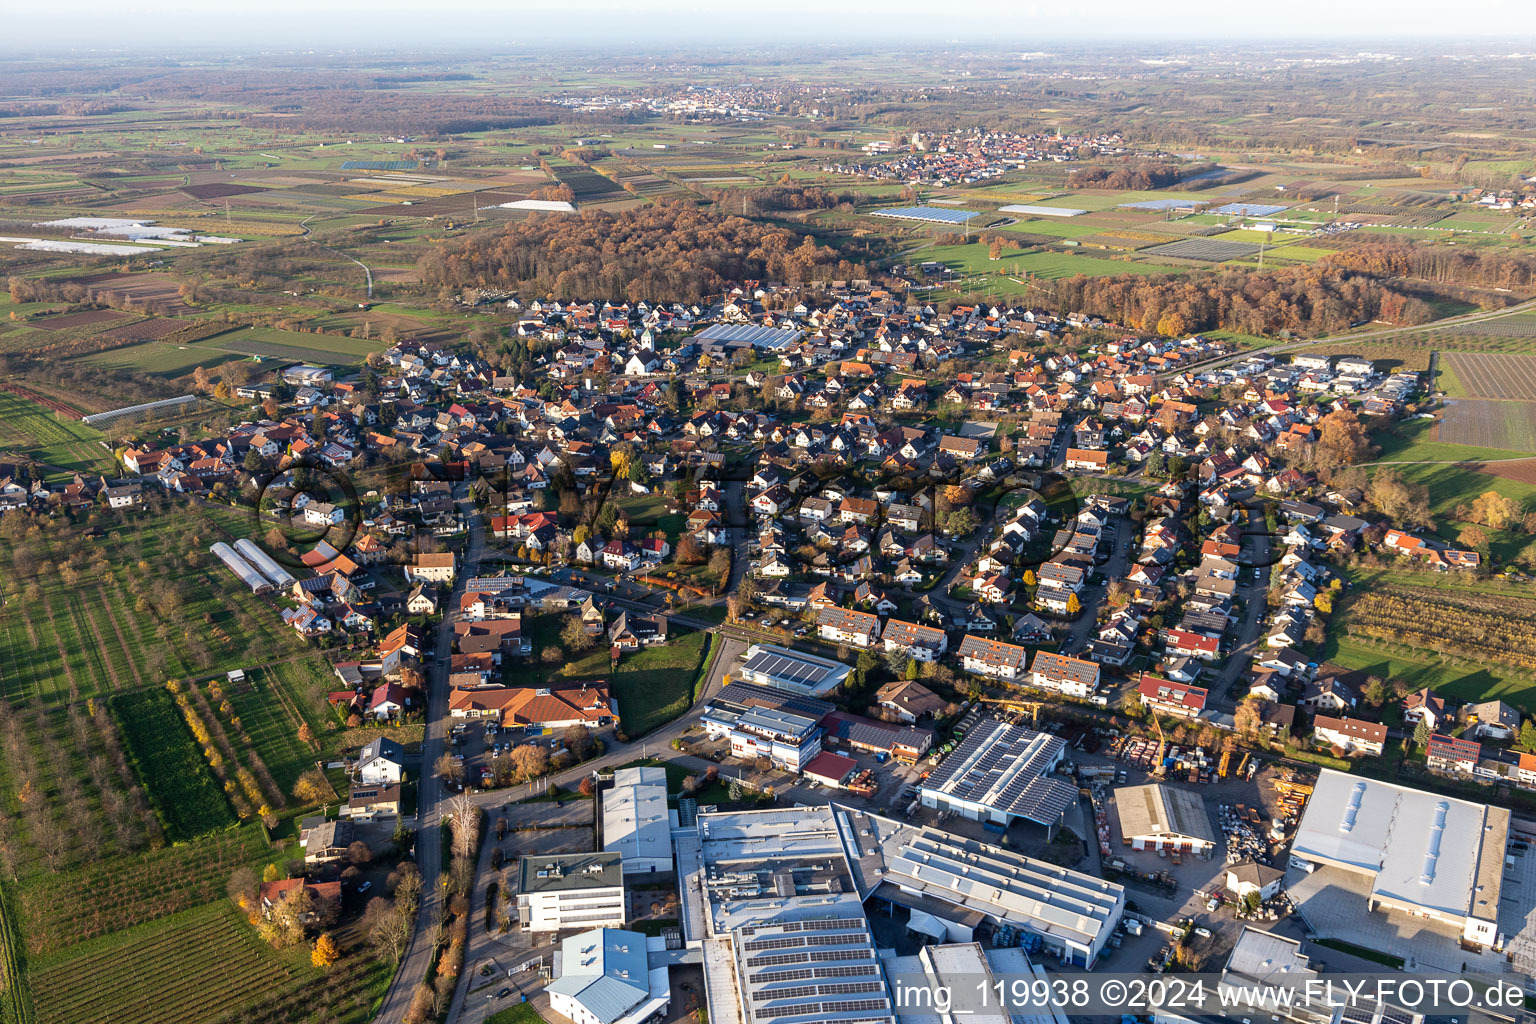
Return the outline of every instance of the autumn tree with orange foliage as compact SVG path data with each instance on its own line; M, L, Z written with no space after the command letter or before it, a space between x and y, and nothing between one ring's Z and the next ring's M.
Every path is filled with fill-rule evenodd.
M704 210L686 201L657 203L616 212L585 211L578 217L531 218L501 229L449 242L430 251L417 263L422 282L429 288L495 287L537 294L622 296L632 301L698 301L723 292L728 284L748 279L768 279L799 283L815 279L867 277L863 268L843 259L837 251L784 228Z

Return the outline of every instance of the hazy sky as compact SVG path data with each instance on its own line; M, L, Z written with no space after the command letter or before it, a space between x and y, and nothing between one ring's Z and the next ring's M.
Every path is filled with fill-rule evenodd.
M848 44L890 40L990 43L1147 39L1337 40L1363 44L1405 38L1495 37L1504 51L1514 47L1519 25L1536 35L1530 0L1484 0L1460 12L1439 0L1053 0L776 0L744 4L711 0L504 0L256 0L246 3L211 3L206 0L58 0L6 5L7 48L62 50L119 46L172 48L209 45L223 48L339 46L517 48L548 43L690 47L702 43L825 42Z

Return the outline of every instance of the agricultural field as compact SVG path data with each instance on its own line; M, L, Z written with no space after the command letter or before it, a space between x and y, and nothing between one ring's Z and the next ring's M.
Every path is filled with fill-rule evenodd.
M1520 453L1536 452L1536 401L1500 401L1480 399L1448 399L1439 425L1438 438L1445 443L1505 450L1507 457Z
M1143 250L1146 254L1160 257L1186 259L1217 263L1253 257L1257 255L1260 249L1259 245L1250 242L1203 238L1188 238L1162 244Z
M0 701L0 778L6 787L0 801L0 827L6 834L0 842L0 858L8 876L25 877L41 871L55 872L105 856L122 857L164 843L162 831L126 758L116 726L103 703L94 701L51 708L35 701L18 708ZM95 837L91 844L77 841L82 834Z
M1530 402L1536 401L1536 356L1521 356L1500 354L1455 352L1444 355L1442 359L1456 375L1464 397L1484 399L1506 399Z
M253 356L340 366L359 362L369 353L384 348L384 343L338 336L286 331L273 328L252 327L232 331L201 341L192 348L218 351L235 356Z
M317 746L300 738L301 727L307 723L292 698L281 684L279 670L293 663L247 670L245 683L231 683L217 679L196 688L206 693L209 706L216 710L218 720L241 739L241 762L255 769L260 779L264 769L275 782L279 803L272 806L288 806L298 776L314 765L319 753Z
M295 954L281 954L262 941L231 904L220 901L94 941L35 962L30 973L38 1024L97 1024L104 1021L172 1020L186 1024L209 1024L220 1019L230 1007L249 1003L299 977L314 979L320 974Z
M1004 251L1001 258L995 261L989 258L988 247L979 243L966 245L940 246L913 249L906 258L913 263L937 261L962 273L984 274L1000 278L999 285L1016 284L1008 278L1029 276L1054 280L1078 275L1101 276L1133 274L1178 273L1182 269L1170 265L1114 259L1065 251Z
M111 472L111 453L101 446L104 436L97 431L28 399L0 389L0 450L8 450L54 468L47 476L56 477L81 472Z
M169 692L157 688L116 695L109 701L120 728L133 766L146 788L168 838L179 842L231 826L235 822L229 805Z
M254 596L205 550L219 534L197 516L138 513L125 516L90 545L78 543L78 534L61 529L35 540L0 544L0 563L12 570L3 583L13 613L0 618L0 693L13 700L34 696L49 700L72 700L163 683L167 679L220 671L307 652L302 640L282 623L275 608ZM175 575L175 583L147 572L156 565ZM101 513L117 520L120 513Z
M250 825L127 857L104 858L75 869L37 872L17 886L17 908L25 926L28 948L33 957L44 956L84 942L219 899L233 870L243 867L258 867L272 855L259 825Z
M176 345L152 341L83 356L81 361L106 368L132 370L145 373L171 377L182 376L199 367L211 368L242 358L237 354L195 346Z
M1373 580L1369 587L1353 589L1338 611L1322 656L1346 667L1446 690L1466 700L1502 699L1530 711L1536 711L1536 685L1529 671L1536 666L1536 600L1510 593L1493 593L1462 586L1431 586Z

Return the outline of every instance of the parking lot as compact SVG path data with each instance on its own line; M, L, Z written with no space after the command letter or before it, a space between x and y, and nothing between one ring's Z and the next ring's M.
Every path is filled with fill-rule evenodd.
M889 757L882 761L873 754L841 749L835 751L851 758L857 763L857 772L868 770L874 775L878 788L873 796L866 797L844 790L830 788L778 768L759 769L754 761L731 757L729 741L725 738L707 739L700 730L686 737L688 753L720 765L720 774L723 780L739 779L748 787L760 791L771 787L774 794L789 802L816 804L832 800L898 817L911 795L903 802L903 795L918 782L922 769L915 765L903 764Z
M474 790L488 789L491 781L488 777L493 757L498 754L510 752L515 746L534 744L542 745L552 753L563 747L562 730L546 736L539 730L526 731L514 728L503 728L478 720L457 720L450 730L451 753L463 758L465 785ZM611 745L611 732L592 732L593 738Z

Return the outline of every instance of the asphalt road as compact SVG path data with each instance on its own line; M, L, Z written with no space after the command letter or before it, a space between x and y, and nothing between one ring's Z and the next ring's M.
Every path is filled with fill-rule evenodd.
M401 1024L417 986L428 979L433 957L433 933L441 911L443 898L440 880L442 868L440 831L448 793L431 768L448 744L449 661L438 656L428 668L428 705L418 786L416 861L422 877L422 898L413 935L376 1018L378 1024ZM470 530L469 547L461 563L432 648L436 655L443 656L452 650L453 626L464 587L484 553L484 529L469 500L460 500L469 514Z

